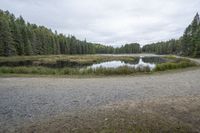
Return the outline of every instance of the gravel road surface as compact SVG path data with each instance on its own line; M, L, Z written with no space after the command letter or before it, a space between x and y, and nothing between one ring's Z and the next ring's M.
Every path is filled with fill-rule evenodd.
M115 102L120 102L128 100L139 101L157 98L169 97L174 96L196 96L200 95L200 69L194 69L185 71L166 74L145 75L133 77L134 76L118 77L92 78L75 79L65 78L0 78L0 132L9 129L8 131L11 131L23 124L33 122L39 119L42 119L61 114L63 112L73 112L79 110L85 110L90 109L109 104Z

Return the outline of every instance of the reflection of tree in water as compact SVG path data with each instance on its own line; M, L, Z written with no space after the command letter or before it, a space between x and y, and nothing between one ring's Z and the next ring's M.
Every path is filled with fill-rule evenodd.
M0 67L5 66L13 67L22 66L29 66L33 65L33 61L29 60L25 60L23 61L8 61L0 62Z
M167 62L167 60L163 58L159 57L144 57L142 58L143 62L148 63L155 63L156 64L163 63Z
M138 57L133 60L135 61L124 61L124 63L129 64L134 64L134 65L139 63L140 58Z
M65 60L58 60L55 62L42 62L31 60L26 60L22 61L8 61L0 62L0 67L5 66L10 67L14 67L27 66L25 67L32 66L37 66L35 67L39 66L51 68L57 68L72 67L76 67L78 68L92 65L93 63L91 62L81 63L73 61Z
M0 67L3 66L13 67L22 66L39 66L51 68L56 68L73 67L79 68L89 66L96 63L90 62L86 62L82 63L74 61L64 60L58 60L55 62L40 62L32 60L26 60L22 61L8 61L0 62ZM156 64L161 63L167 62L167 60L163 58L159 57L138 57L133 61L122 61L127 64L131 64L134 65L139 64L140 59L142 58L142 61L146 63Z
M146 63L156 64L163 63L167 62L167 60L163 58L159 57L137 57L137 59L136 57L134 61L124 61L125 63L134 64L138 64L140 59L142 58L142 61Z

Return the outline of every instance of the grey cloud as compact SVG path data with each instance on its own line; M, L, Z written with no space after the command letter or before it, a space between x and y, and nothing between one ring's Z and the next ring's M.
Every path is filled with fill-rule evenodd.
M197 11L199 11L200 0L147 0L103 0L61 0L57 1L53 0L0 0L0 9L8 10L18 16L21 15L27 20L32 23L46 26L61 33L67 34L72 34L83 40L85 37L89 41L101 43L108 45L118 46L127 43L134 42L138 42L144 45L145 44L157 41L167 40L173 38L177 38L181 36L184 31L185 27L189 24Z

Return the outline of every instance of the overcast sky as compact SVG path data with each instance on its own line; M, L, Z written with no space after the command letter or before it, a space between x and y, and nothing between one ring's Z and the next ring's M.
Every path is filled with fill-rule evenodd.
M176 38L180 37L183 33L185 28L190 24L196 12L200 11L200 0L0 0L0 9L4 10L8 10L13 13L17 16L22 15L26 21L40 25L43 25L66 35L71 34L82 40L87 39L87 41L96 42L115 46L119 46L126 43L137 42L143 45L148 43L167 40L172 38Z

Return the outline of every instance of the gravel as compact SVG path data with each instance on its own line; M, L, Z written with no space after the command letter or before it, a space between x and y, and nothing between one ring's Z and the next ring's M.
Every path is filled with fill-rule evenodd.
M102 106L115 102L120 102L130 100L135 101L139 101L148 100L166 97L187 96L196 96L200 95L200 69L193 70L189 70L177 73L161 74L152 75L117 77L91 78L75 79L71 78L0 78L0 131L14 131L14 129L26 123L30 123L38 120L47 118L58 115L64 112L71 113L78 110L78 111L92 109L97 107Z

